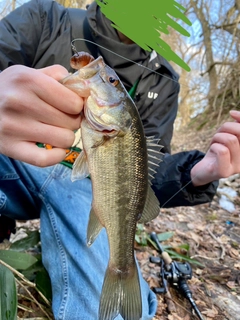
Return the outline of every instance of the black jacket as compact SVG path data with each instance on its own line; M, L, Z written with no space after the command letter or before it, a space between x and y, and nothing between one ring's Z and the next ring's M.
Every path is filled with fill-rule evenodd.
M78 38L82 39L75 42L78 51L88 51L96 57L102 55L106 63L116 71L128 91L133 86L135 82L139 81L134 99L139 111L144 127L147 136L154 136L160 139L160 143L163 147L162 151L167 154L159 167L153 183L153 187L162 205L169 207L185 205L193 205L210 201L216 192L217 181L201 188L194 188L190 182L190 169L205 155L197 150L170 155L170 146L173 130L173 124L176 117L178 106L178 95L179 89L178 76L167 61L157 54L145 51L136 45L126 45L120 42L116 32L111 26L110 21L104 17L96 3L92 4L87 11L78 9L68 9L61 6L56 2L51 0L32 0L14 11L0 21L0 71L11 65L20 64L35 68L40 68L55 64L61 64L70 71L69 61L73 53L71 47L71 40ZM115 51L119 57L106 50L104 48ZM130 59L145 67L145 69L130 61ZM83 38L87 39L98 45L83 41ZM120 56L125 56L128 60L124 59Z

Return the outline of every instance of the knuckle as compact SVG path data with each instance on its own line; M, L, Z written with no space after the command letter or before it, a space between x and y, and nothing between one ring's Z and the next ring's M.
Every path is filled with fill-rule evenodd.
M238 140L236 136L234 135L229 135L228 139L228 143L230 146L234 146L238 144Z
M218 153L220 157L224 157L229 155L229 149L227 147L223 146L221 147L223 148L219 149Z
M12 126L11 121L9 121L8 117L3 117L0 121L0 132L1 136L8 136L9 133L11 133L13 127Z
M30 78L29 70L28 68L24 66L19 65L17 66L13 66L11 72L11 82L14 84L18 84L18 85L23 83L24 84L29 81L30 81L31 77ZM33 71L34 73L34 68Z
M224 125L223 123L219 129L220 132L226 132L228 130L229 126L229 122L225 122Z
M18 96L15 91L15 89L9 89L7 90L1 94L1 112L2 114L6 112L10 109L14 107L16 104L18 100Z
M52 66L57 73L58 71L61 75L64 74L62 75L67 75L68 73L67 69L61 65L59 64L54 65Z
M222 124L218 131L224 133L229 133L233 132L233 122L226 122Z
M51 70L50 71L58 74L60 76L58 77L64 76L68 74L68 72L66 68L59 64L54 64L56 65L49 66L39 70L41 70L41 72L47 71Z

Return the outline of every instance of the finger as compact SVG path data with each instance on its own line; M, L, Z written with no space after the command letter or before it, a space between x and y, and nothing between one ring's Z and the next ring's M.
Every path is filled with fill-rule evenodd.
M33 84L33 89L35 93L40 99L44 101L48 104L54 106L58 109L64 112L71 114L79 114L82 110L83 106L83 102L82 98L72 91L68 89L57 81L54 79L57 78L58 79L62 71L54 73L56 68L53 68L51 76L47 76L52 67L48 67L48 70L44 70L44 72L41 70L33 70L38 73L35 78Z
M236 136L240 139L240 123L234 122L228 122L224 123L219 129L218 132L228 133Z
M31 136L36 139L33 141L35 141L46 144L49 144L55 147L62 148L68 148L72 146L75 140L75 135L73 131L63 128L53 127L48 125L44 125L44 129L43 131L41 127L41 131L42 132L38 133L38 128L36 129L36 133Z
M14 131L10 129L10 125L8 131L4 129L4 135L13 141L15 140L19 142L22 141L38 142L40 143L49 144L55 147L64 148L69 148L74 143L75 137L74 132L68 129L53 126L37 122L33 122L29 127L27 120L24 126L24 122L20 123L14 125Z
M219 159L226 163L229 163L231 160L230 152L228 147L223 144L216 141L212 143L208 151L209 155L210 156L217 161L219 160ZM216 156L217 154L217 158L218 160L216 160Z
M230 150L224 145L220 143L213 143L210 148L209 151L211 157L212 155L212 159L216 159L211 164L212 167L210 168L212 177L212 179L217 180L221 178L225 178L231 175L232 173L232 169L231 160L232 162Z
M64 67L60 65L55 65L47 67L39 69L38 70L40 71L46 75L47 75L53 78L58 81L63 79L65 77L69 75L69 74L68 70Z
M240 111L235 110L231 110L230 113L231 117L237 121L238 122L240 122Z
M22 102L24 105L25 101L30 101L33 109L36 102L40 100L45 101L49 105L63 112L75 115L81 112L83 105L83 100L75 93L65 87L53 78L60 78L59 74L66 74L61 67L59 72L58 66L52 66L45 69L38 70L22 66L12 66L3 71L8 73L8 78L11 78L12 85L8 87L6 94L7 99L18 105ZM47 75L51 73L51 76ZM39 97L39 99L35 98Z
M215 172L215 179L226 178L236 173L239 173L240 169L239 158L239 154L238 154L237 158L235 154L235 157L228 148L221 144L215 143L210 147L210 152L215 154L216 156L217 154L216 161L216 166L213 165L213 169L215 166L215 170L212 171Z
M16 121L21 125L27 121L37 121L51 125L70 129L75 130L80 127L81 118L80 114L69 114L61 111L42 100L37 98L31 92L23 97L19 94L17 95L10 93L10 97L8 97L8 102L9 108L5 110L5 116L2 120L6 125L7 121ZM12 122L12 129L16 125Z
M32 119L41 123L44 123L53 126L64 128L66 128L73 131L79 129L80 127L81 119L81 115L79 114L73 115L64 113L55 108L52 107L45 103L41 103L41 108L38 108L34 110L34 117L32 114Z
M217 153L219 154L220 152L221 157L228 156L228 152L230 156L230 163L233 163L239 159L240 155L240 144L238 139L234 134L224 133L226 132L222 133L219 133L215 134L212 140L212 144L218 143L216 144L220 145L218 147Z
M8 154L9 157L40 167L44 167L54 165L60 162L64 159L66 155L66 151L64 149L56 148L50 149L40 148L33 143L29 142L22 142L20 143L16 143L11 150L10 154Z
M240 146L239 141L237 136L233 134L224 132L218 132L213 136L212 143L219 143L224 145L231 149L234 148L238 150Z

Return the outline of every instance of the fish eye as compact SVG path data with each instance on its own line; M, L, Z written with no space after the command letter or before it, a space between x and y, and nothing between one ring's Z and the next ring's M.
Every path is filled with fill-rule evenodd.
M108 79L110 83L114 86L118 86L117 85L119 82L119 80L115 78L110 76Z

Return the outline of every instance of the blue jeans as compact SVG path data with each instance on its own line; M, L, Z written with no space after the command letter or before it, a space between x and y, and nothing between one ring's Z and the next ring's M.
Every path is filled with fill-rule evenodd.
M52 306L55 320L98 320L98 309L102 285L107 266L109 253L106 233L103 229L90 249L86 244L86 235L92 196L90 179L79 180L71 183L71 169L60 164L45 168L40 168L5 157L0 154L0 214L16 219L24 220L38 218L40 217L42 253L43 262L51 278L53 297ZM148 320L153 318L157 307L157 301L155 296L143 279L139 270L142 294L143 308L142 320ZM115 320L123 319L120 315Z

